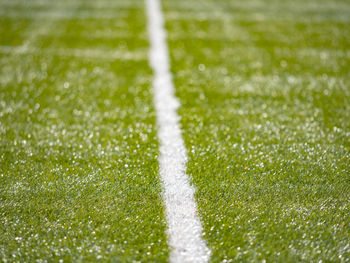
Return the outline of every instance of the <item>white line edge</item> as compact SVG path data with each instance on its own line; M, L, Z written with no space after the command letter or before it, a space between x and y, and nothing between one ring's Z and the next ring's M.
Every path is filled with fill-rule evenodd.
M150 65L153 70L154 74L153 86L154 90L154 100L157 116L158 127L159 127L158 135L160 142L160 155L159 159L160 175L163 184L163 188L168 229L167 232L169 245L171 250L170 255L170 262L175 263L193 262L204 263L209 261L210 255L210 251L202 238L202 227L197 214L197 209L194 197L195 190L190 184L189 179L186 174L186 165L187 155L179 124L179 117L177 114L179 103L177 99L174 95L174 87L170 70L169 57L163 18L159 0L145 0L148 19L148 31L151 45L149 57Z

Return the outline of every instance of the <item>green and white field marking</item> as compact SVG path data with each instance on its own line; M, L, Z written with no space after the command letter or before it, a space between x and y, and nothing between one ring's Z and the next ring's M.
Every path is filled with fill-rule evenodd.
M193 262L350 262L350 22L350 2L346 0L161 0L59 0L0 0L0 262ZM159 3L163 6L165 30Z
M196 191L195 195L207 243L212 252L211 262L348 262L350 258L350 91L349 79L350 59L350 1L312 0L269 0L227 1L205 0L200 2L184 0L164 0L163 4L176 94L180 98L181 106L179 110L185 143L188 151L187 173L193 180Z
M210 253L202 238L202 227L197 215L197 210L194 198L194 191L185 172L187 155L178 122L179 118L176 112L179 106L179 102L174 96L174 89L170 72L169 60L166 39L166 33L163 27L163 17L159 0L146 0L151 48L150 53L150 63L155 74L153 83L154 89L154 97L159 129L160 149L159 164L160 162L160 175L163 182L165 203L166 207L168 228L168 236L171 253L170 261L178 263L187 262L208 262Z
M152 262L156 261L165 262L169 258L161 187L158 176L158 143L152 92L152 73L148 65L148 51L149 47L145 23L146 19L143 1L129 1L126 7L122 1L46 1L40 0L26 1L17 0L13 1L0 1L1 16L0 21L0 198L0 262L60 262Z

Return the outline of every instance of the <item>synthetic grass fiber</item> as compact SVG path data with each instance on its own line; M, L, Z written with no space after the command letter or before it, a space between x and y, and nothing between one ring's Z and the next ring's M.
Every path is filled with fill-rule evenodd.
M161 190L158 178L158 146L152 96L150 88L152 77L147 58L148 44L143 1L129 1L127 6L121 1L17 1L1 1L0 78L1 82L0 103L1 124L0 135L0 262L137 262L166 261L168 257Z
M313 0L301 1L290 0L280 1L271 0L227 1L205 0L200 2L183 0L165 0L164 5L175 86L181 102L180 114L184 137L189 153L187 174L192 177L207 242L212 254L211 262L350 262L350 94L349 80L350 58L350 1Z
M176 94L180 101L180 122L188 154L187 172L196 190L195 196L212 262L350 262L350 48L350 2L346 0L200 0L162 0ZM169 260L164 212L158 165L159 146L152 88L153 75L148 62L149 49L143 0L78 0L72 1L26 0L0 0L0 262L165 262Z

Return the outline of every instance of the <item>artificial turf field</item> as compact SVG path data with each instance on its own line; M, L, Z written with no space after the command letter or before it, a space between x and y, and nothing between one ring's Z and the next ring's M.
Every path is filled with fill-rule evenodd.
M162 0L176 94L181 103L178 113L188 154L187 172L196 190L196 199L205 239L211 252L211 262L350 262L350 2L346 0L201 0ZM52 1L46 0L0 0L0 258L2 262L152 262L166 262L169 258L161 183L159 177L158 163L159 147L152 86L153 75L148 62L149 45L144 0L99 0Z

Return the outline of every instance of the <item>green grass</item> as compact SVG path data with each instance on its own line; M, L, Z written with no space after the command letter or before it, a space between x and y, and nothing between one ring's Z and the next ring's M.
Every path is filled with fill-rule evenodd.
M212 252L211 262L350 262L350 73L350 3L346 0L250 0L246 1L228 0L163 0L176 93L182 103L179 112L189 158L187 171L196 189L196 198L206 240ZM168 262L169 250L166 241L166 226L158 169L158 147L156 119L151 86L153 76L148 64L149 49L143 0L113 1L69 0L0 0L0 262L7 262L158 262Z
M112 1L75 1L73 5L68 1L31 1L30 6L24 1L1 1L0 8L3 15L0 21L0 79L1 83L0 108L0 262L7 262L94 262L105 262L166 261L168 257L165 231L166 225L158 173L158 145L151 89L152 74L147 61L148 44L146 37L143 1L129 2L130 6L119 6ZM104 17L104 9L114 16Z
M227 1L204 0L200 3L192 1L165 0L165 12L175 85L182 104L180 111L184 136L189 155L187 171L197 189L196 196L207 242L212 252L212 262L350 262L350 256L350 93L349 80L350 56L350 3L346 1L288 1Z

